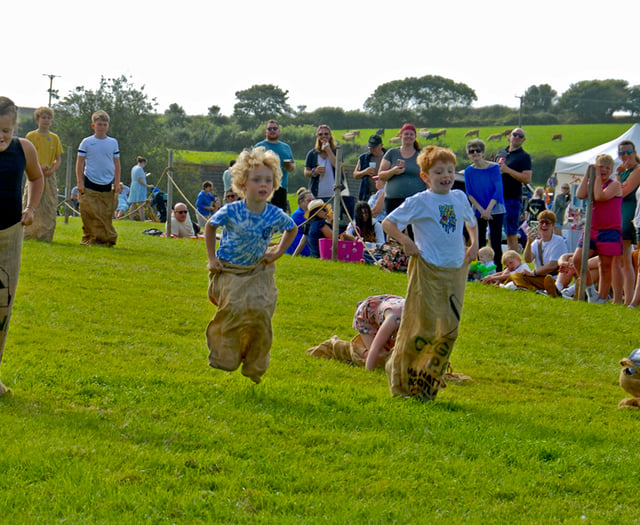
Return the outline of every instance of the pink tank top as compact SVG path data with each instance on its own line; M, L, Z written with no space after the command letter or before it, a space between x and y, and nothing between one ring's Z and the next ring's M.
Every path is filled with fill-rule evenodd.
M594 201L592 215L592 229L600 231L605 230L621 230L622 226L622 214L621 210L622 204L622 196L617 196L606 201ZM605 188L614 181L610 179L602 186Z

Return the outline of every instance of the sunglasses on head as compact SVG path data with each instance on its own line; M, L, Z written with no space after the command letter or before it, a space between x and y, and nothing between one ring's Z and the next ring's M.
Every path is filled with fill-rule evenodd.
M634 149L630 149L626 150L621 150L618 152L619 156L627 155L631 155L634 154Z
M469 154L481 153L484 151L480 149L471 148L467 150Z
M518 133L512 133L512 136L519 138L524 138L525 136L524 134Z

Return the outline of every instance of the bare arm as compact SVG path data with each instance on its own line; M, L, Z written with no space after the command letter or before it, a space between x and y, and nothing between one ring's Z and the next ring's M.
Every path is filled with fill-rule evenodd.
M640 163L634 169L625 182L622 183L622 196L625 197L636 190L640 184Z
M467 248L465 258L466 262L469 263L477 258L478 246L478 239L477 226L470 226L467 224L465 224L471 243Z
M396 315L392 314L386 316L383 322L380 326L371 344L367 357L365 366L367 370L374 370L378 360L378 358L385 345L397 327Z
M44 177L38 161L37 152L35 148L31 142L25 139L19 139L25 155L26 161L25 171L27 175L28 183L28 201L26 206L23 210L21 220L21 224L28 225L33 222L33 215L35 210L39 205L44 185Z
M396 165L392 167L388 159L383 159L381 162L379 172L378 170L378 175L381 180L386 181L390 180L394 176L400 174L404 172L404 168L400 168L400 167Z
M619 180L614 180L605 188L599 183L594 184L594 201L606 201L618 196L622 196L622 185Z
M394 222L392 222L388 217L383 220L382 225L384 230L388 236L392 237L402 244L404 253L408 256L420 255L420 251L414 241L407 235L402 232Z
M287 231L283 234L279 243L276 248L269 248L265 254L263 259L267 263L272 263L283 255L289 247L294 240L297 234L297 226L292 229Z
M121 169L120 159L118 158L114 158L114 190L116 194L120 193Z
M383 210L384 208L385 192L383 191L378 194L378 195L374 204L371 211L372 211L372 216L375 217L380 214Z
M505 173L513 178L519 182L527 184L531 182L532 178L532 170L526 170L519 172L511 168L505 163L500 164L502 174Z
M43 174L45 177L49 177L55 174L55 173L60 166L62 161L62 155L58 154L55 158L53 165L54 166L48 167L49 168L43 170Z
M76 173L77 185L79 194L84 194L85 189L84 182L84 169L86 161L86 157L78 155L76 162Z
M216 253L216 235L217 227L210 224L210 222L207 222L205 228L205 242L207 251L208 261L208 268L210 271L217 272L221 271L223 268L221 261L217 258Z

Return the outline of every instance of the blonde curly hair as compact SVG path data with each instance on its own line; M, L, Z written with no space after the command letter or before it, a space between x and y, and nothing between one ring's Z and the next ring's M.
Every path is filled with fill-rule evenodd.
M238 157L236 163L232 166L231 171L232 188L237 194L243 198L246 196L244 191L250 172L260 166L264 166L271 170L274 176L273 191L268 200L273 196L273 192L279 188L281 183L282 173L280 166L280 159L276 153L263 147L258 147L253 149L243 151Z

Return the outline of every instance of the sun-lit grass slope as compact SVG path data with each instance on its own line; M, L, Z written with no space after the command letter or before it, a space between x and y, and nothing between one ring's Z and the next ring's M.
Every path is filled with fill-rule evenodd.
M390 397L384 371L369 372L343 363L309 358L304 350L334 335L352 337L351 319L357 302L372 293L405 293L406 277L362 265L285 257L277 262L278 306L273 322L275 335L270 369L257 387L237 372L227 373L208 368L204 330L216 310L206 298L207 277L204 241L153 238L140 234L150 223L117 222L120 237L115 249L80 247L80 221L59 222L53 244L25 241L18 295L1 370L2 379L14 392L0 399L0 515L2 523L271 523L275 524L358 523L635 523L633 496L640 488L637 464L640 412L616 409L625 394L618 385L619 361L638 345L638 312L611 305L598 306L468 284L460 335L451 357L454 369L473 377L467 384L449 384L431 404Z

